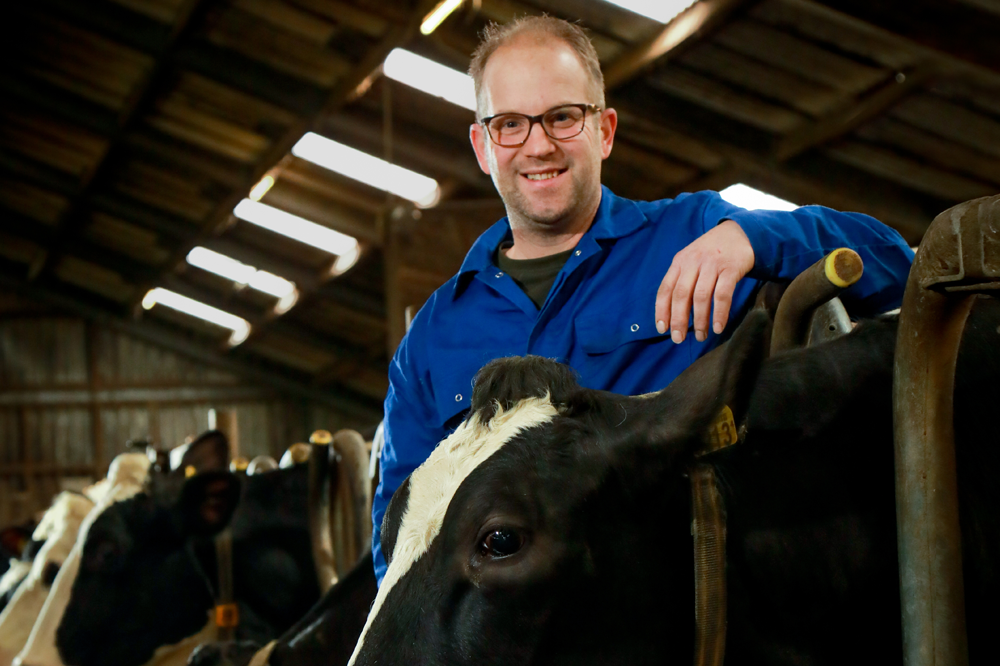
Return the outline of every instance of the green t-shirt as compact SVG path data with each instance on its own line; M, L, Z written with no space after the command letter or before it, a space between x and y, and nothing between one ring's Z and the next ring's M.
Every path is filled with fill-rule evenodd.
M496 252L496 258L497 266L514 280L528 296L535 306L540 309L546 298L558 274L573 251L572 249L559 253L534 259L511 259L503 252L513 245L508 242L501 245Z

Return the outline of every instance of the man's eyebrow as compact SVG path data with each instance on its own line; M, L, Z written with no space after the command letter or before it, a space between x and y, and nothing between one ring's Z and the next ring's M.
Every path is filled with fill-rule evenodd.
M530 116L537 115L526 113L528 112L513 110L501 110L489 114L485 114L484 117L494 116L508 114L516 114ZM541 115L551 110L565 106L570 106L576 104L575 102L561 102L542 110Z

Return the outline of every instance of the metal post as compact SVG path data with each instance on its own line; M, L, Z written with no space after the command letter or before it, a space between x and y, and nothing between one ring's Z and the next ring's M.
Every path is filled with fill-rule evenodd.
M1000 288L1000 195L973 200L947 210L934 220L924 237L908 279L899 321L894 378L894 406L897 506L904 656L906 666L967 666L968 660L953 423L953 399L955 367L961 335L976 294Z

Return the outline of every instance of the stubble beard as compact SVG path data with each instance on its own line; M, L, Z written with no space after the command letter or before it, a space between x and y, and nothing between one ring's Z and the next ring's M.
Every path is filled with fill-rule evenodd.
M553 207L544 202L535 202L520 189L518 181L522 176L516 173L513 176L514 182L499 189L512 227L528 232L546 236L571 231L567 227L573 224L577 215L590 206L590 200L594 197L589 193L590 186L587 174L581 174L578 167L569 169L567 173L572 178L569 197L565 201Z

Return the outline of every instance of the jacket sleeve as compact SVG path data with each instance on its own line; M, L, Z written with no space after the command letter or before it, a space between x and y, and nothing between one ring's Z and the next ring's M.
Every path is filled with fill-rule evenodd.
M446 433L443 428L433 427L438 421L435 413L433 392L429 377L427 360L419 358L418 350L428 348L420 342L419 315L412 328L398 348L389 366L389 387L384 406L384 444L380 456L380 481L373 499L372 512L373 526L372 547L377 581L380 585L387 568L381 548L381 528L386 509L393 494L413 470L424 462Z
M731 219L738 223L747 235L755 254L755 265L749 276L757 279L790 280L830 252L841 247L848 247L858 252L864 263L864 276L840 296L848 310L859 315L875 314L899 307L914 254L899 233L870 216L859 213L841 212L817 205L803 206L792 211L746 210L720 200L710 201L706 207L706 222L713 226L725 219Z

